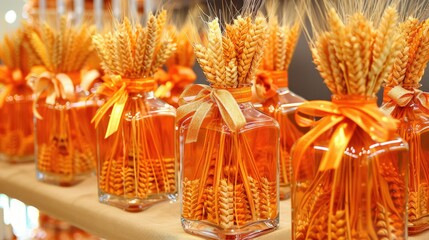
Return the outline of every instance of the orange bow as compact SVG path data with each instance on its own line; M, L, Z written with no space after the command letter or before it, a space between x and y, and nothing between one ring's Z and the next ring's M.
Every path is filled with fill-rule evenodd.
M105 138L107 138L118 130L119 125L122 118L122 113L129 96L129 93L142 92L153 91L155 82L153 78L129 79L123 78L117 75L106 77L105 81L101 87L97 89L97 94L108 96L111 96L107 102L106 102L99 108L91 121L97 127L103 117L106 115L110 108L114 107L111 112L109 121L107 129L105 134Z
M22 73L19 69L12 70L5 66L0 66L0 83L4 83L4 87L0 94L0 108L2 108L6 99L7 95L8 97L15 87L25 84L25 80Z
M396 86L390 90L387 94L390 99L381 109L390 115L396 108L400 107L404 107L408 105L413 102L417 104L422 112L429 115L429 93L424 92L418 89L408 90L400 86Z
M69 99L73 99L74 95L74 85L72 79L66 74L62 73L54 74L48 71L42 67L34 67L31 72L27 77L28 85L32 88L35 95L33 106L33 113L37 118L42 119L42 116L38 112L36 108L36 104L43 93L47 94L45 102L52 105L56 103L56 98Z
M359 127L368 134L374 140L379 142L386 141L392 137L396 130L396 121L379 110L374 99L365 99L364 101L362 96L347 96L347 99L337 100L333 99L333 102L325 101L314 101L306 102L299 106L295 114L296 121L300 126L307 127L313 126L312 129L297 141L292 154L295 172L298 170L303 156L308 148L323 134L329 131L333 130L333 134L328 146L329 150L324 154L319 167L319 171L331 169L336 169L340 164L344 152L357 127ZM323 117L315 122L314 118Z
M247 87L227 89L220 89L212 88L206 85L191 85L184 90L179 99L179 104L180 106L177 110L177 122L193 114L186 139L186 143L195 142L197 139L199 131L204 120L209 112L216 109L220 112L223 120L230 130L234 132L238 130L246 124L246 120L237 102L243 102L250 101L251 97L251 88Z
M275 96L279 87L288 87L288 75L286 71L268 71L262 70L257 73L256 80L254 87L255 96L257 97L256 102L262 102L266 100Z
M160 84L155 92L155 96L161 98L169 97L171 91L175 86L180 87L184 87L194 82L196 78L196 75L192 68L176 65L175 65L168 68L168 73L165 73L161 68L155 75L155 80Z

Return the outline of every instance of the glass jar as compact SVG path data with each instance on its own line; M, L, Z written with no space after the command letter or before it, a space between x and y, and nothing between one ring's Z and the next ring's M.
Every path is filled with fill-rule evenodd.
M98 176L99 202L118 207L127 211L141 211L160 201L175 200L176 196L176 168L174 138L175 140L175 120L176 112L174 108L154 96L153 90L154 82L152 82L152 89L148 91L137 91L130 89L120 120L118 130L105 139L105 134L109 123L110 117L103 117L97 127L98 169ZM112 110L108 110L110 115Z
M382 109L387 107L392 103L396 105L390 115L399 121L397 133L409 144L409 169L410 173L408 181L408 231L410 235L417 234L429 229L429 114L422 111L423 107L420 102L413 99L403 107L397 105L393 102L389 102L392 98L385 98L384 104L382 105ZM418 89L421 85L414 85L406 91L413 91L411 94L413 95L414 89ZM386 95L393 88L385 88Z
M282 200L290 198L290 183L292 170L291 167L290 152L291 148L296 141L310 129L308 128L300 127L296 122L294 117L297 107L303 103L305 99L289 90L288 85L288 76L286 71L274 71L268 73L274 83L272 83L276 88L276 93L261 103L254 103L254 106L259 110L274 118L280 124L280 200Z
M97 101L92 100L88 100L88 93L84 91L76 91L67 98L57 97L54 104L46 103L46 99L42 98L37 101L36 109L42 118L35 118L34 124L35 128L36 171L37 179L41 181L62 186L70 186L82 181L94 172L96 160L96 145L95 141L96 133L91 121L98 107ZM71 74L69 76L75 82L78 77Z
M315 139L303 153L306 157L305 162L297 158L292 158L293 169L292 188L292 235L294 239L403 239L407 238L406 218L406 210L408 167L408 147L405 141L399 137L394 135L385 141L381 142L375 140L356 123L363 119L368 119L360 110L377 111L376 98L351 99L347 96L343 97L334 96L332 102L338 105L338 111L350 113L354 120L348 117L331 127L325 127L324 133ZM337 120L338 115L326 116L326 121L318 124L328 123ZM317 133L313 130L324 127L317 124L312 130L308 137L313 138ZM297 144L293 147L292 156L296 157L295 152L299 152ZM375 126L364 122L368 125L369 131L375 131ZM337 158L337 166L332 162ZM326 110L330 107L320 105ZM304 135L304 142L309 143ZM377 127L385 128L387 126L381 125ZM326 165L327 161L330 167Z
M279 215L278 180L279 125L270 117L256 110L250 102L251 90L248 86L249 99L242 102L234 89L229 89L235 98L246 121L245 125L236 132L232 132L225 123L216 104L211 108L199 129L196 142L184 142L190 133L189 128L193 117L186 118L180 126L181 192L182 207L181 212L182 226L186 232L210 238L227 239L249 239L274 230L278 227Z
M34 136L33 119L32 104L33 106L32 90L24 83L17 85L6 85L0 94L5 94L3 100L3 104L0 108L0 115L4 116L0 122L0 160L15 163L34 161Z

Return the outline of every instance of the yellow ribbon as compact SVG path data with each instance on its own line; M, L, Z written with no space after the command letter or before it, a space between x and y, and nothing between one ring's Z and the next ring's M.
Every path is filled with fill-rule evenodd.
M303 156L308 148L323 134L329 131L333 131L333 133L328 146L329 150L324 154L319 167L319 171L331 169L335 169L340 165L342 157L350 140L353 136L355 130L359 127L368 134L374 140L379 142L386 141L392 137L396 130L396 121L392 118L386 115L378 108L374 99L362 99L364 96L346 96L346 99L333 99L333 102L325 101L314 101L306 102L299 106L295 114L296 122L303 127L314 127L297 141L292 154L294 171L297 171L302 163ZM319 121L313 119L322 117Z
M25 79L23 78L23 74L20 69L16 69L12 70L5 66L0 66L0 83L4 83L4 87L0 94L0 108L2 108L6 99L7 95L8 97L12 91L17 87L25 84Z
M387 94L390 100L382 107L382 110L389 114L390 114L397 108L405 107L411 103L416 103L419 107L421 111L427 115L429 115L429 93L424 92L418 89L407 90L401 86L396 86L389 90Z
M155 83L153 78L129 79L123 78L118 75L114 75L116 76L111 76L105 79L105 81L101 87L97 90L97 94L108 96L111 96L108 101L99 108L91 121L97 127L101 120L108 112L112 108L108 125L105 135L105 138L107 138L118 130L122 117L122 113L129 96L129 93L134 93L152 91Z
M254 100L257 102L262 102L277 95L277 88L288 87L288 76L287 71L273 71L259 70L256 77L255 87L254 92L255 90L255 94L259 99Z
M46 98L45 102L52 105L55 104L57 98L72 100L74 96L74 87L73 80L67 74L61 73L55 74L50 72L46 70L42 67L34 67L31 72L27 77L28 84L33 90L35 97L33 105L33 113L37 118L42 119L42 117L36 109L36 105L38 101L42 94L46 94Z
M183 88L188 85L194 82L196 78L196 75L192 68L176 65L169 67L166 74L161 68L155 75L155 80L160 84L155 92L155 96L159 98L163 98L170 97L171 90L176 87Z
M251 88L247 87L226 89L218 89L209 87L209 86L196 84L188 87L184 90L179 99L179 107L177 110L177 122L179 122L185 118L192 115L192 118L189 127L187 136L185 140L186 143L194 142L197 140L199 131L204 120L209 112L213 110L219 110L223 120L230 130L234 132L240 129L246 124L246 120L237 103L250 101L251 97Z

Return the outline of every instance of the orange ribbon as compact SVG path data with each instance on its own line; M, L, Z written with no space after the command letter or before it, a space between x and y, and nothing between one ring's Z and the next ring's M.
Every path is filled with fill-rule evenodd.
M74 85L72 79L66 74L62 73L54 74L48 71L42 67L33 67L30 73L27 77L28 85L32 88L35 95L35 99L33 103L33 113L37 118L42 119L42 117L39 113L36 108L36 104L43 93L47 94L45 102L52 105L56 103L56 98L69 99L69 100L73 99L74 95Z
M276 95L279 88L288 87L288 76L287 71L268 71L262 70L257 73L255 88L255 95L259 98L261 98L256 101L260 102L270 98Z
M303 156L309 147L323 134L333 130L333 133L328 146L329 151L324 154L319 167L319 171L331 169L335 169L340 165L342 157L350 140L353 136L355 130L359 127L368 134L374 140L379 142L386 141L392 137L396 130L396 121L392 118L386 115L378 108L374 99L363 99L363 96L346 96L346 99L339 99L333 98L333 102L325 101L314 101L306 102L299 106L295 114L296 122L303 127L314 127L297 141L292 154L295 176L302 162ZM314 120L314 118L319 118L323 117L319 120Z
M5 66L0 66L0 83L4 83L4 87L0 94L0 108L2 108L6 99L7 95L8 97L13 90L13 89L21 85L25 85L25 80L22 73L19 69L12 70Z
M389 90L387 94L390 100L382 108L382 110L389 114L393 112L395 108L401 107L405 107L411 103L416 103L419 107L422 112L429 115L429 93L424 92L418 89L407 90L401 86L396 86Z
M175 65L168 68L168 72L166 73L161 68L155 75L155 80L160 84L155 92L155 96L161 98L165 98L170 96L171 90L175 87L184 87L194 82L196 78L196 75L192 68L176 65Z
M222 89L212 88L206 85L200 85L196 84L190 86L185 89L179 98L179 107L177 110L177 122L193 114L189 127L187 136L185 142L188 143L197 141L199 131L204 120L209 112L213 110L219 110L223 120L230 130L234 132L240 129L246 124L246 120L239 107L238 103L250 101L251 97L251 87L245 87L226 89Z
M99 94L107 96L111 96L108 101L99 108L91 121L97 127L103 117L106 115L110 108L112 109L107 129L105 134L105 138L107 138L111 135L117 131L122 118L122 113L129 96L129 93L133 93L153 91L155 83L153 78L147 78L131 79L123 78L117 75L107 77L101 87L97 90L97 94Z

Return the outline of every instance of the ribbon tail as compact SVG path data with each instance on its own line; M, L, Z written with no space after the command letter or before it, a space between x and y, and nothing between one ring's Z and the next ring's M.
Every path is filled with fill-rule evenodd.
M240 108L233 97L232 96L228 91L224 90L219 90L214 92L215 99L218 104L219 109L223 119L231 131L236 131L238 130L246 124L246 120Z
M126 85L123 85L108 101L99 108L94 116L91 121L91 123L95 123L95 126L96 128L103 117L107 112L121 97L124 91L125 91Z
M200 128L206 116L212 107L214 103L205 102L204 101L196 111L189 125L188 133L185 142L186 143L196 142L197 140Z
M105 138L107 138L115 132L117 131L122 117L122 113L126 103L128 99L128 95L125 91L123 93L119 99L114 105L112 110L107 129L105 136Z
M9 96L13 89L13 86L11 85L6 85L2 92L0 94L0 108L2 108L6 100L6 97Z
M320 136L340 122L345 118L343 117L332 116L330 117L325 117L319 120L319 124L314 127L298 140L295 145L292 152L292 161L294 172L295 179L298 175L298 170L300 166L303 162L302 160L306 150L308 149L310 145L314 143Z
M323 171L333 169L337 169L340 164L345 151L357 125L349 121L347 121L338 125L335 130L332 136L335 136L329 141L328 151L324 155L319 166L319 171Z

